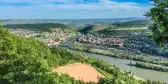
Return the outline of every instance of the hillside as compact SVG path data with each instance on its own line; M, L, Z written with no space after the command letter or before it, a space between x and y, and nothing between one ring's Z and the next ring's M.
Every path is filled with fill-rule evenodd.
M152 21L148 20L136 20L132 21L129 21L117 23L113 23L110 25L91 25L87 26L84 28L78 31L85 34L90 33L96 32L110 28L112 29L115 28L127 28L126 30L128 30L128 28L137 28L142 27L146 27L150 26L151 23L152 25Z
M55 73L52 73L49 68L55 66L63 65L68 63L72 57L73 60L75 59L73 57L76 56L69 53L65 50L57 48L54 48L50 49L42 43L29 38L19 37L14 35L7 30L5 29L0 28L0 71L1 69L0 76L0 84L59 84L57 83L65 84L72 81L75 81L74 79L70 77L66 76L59 76ZM81 83L80 81L76 81L77 82L80 84ZM62 80L67 80L65 81L60 81ZM54 52L55 50L56 52L56 53ZM58 81L53 81L56 80ZM73 83L68 83L71 84Z
M152 21L150 20L136 20L134 21L130 21L118 23L114 23L113 25L115 25L117 27L146 27L150 26L151 23L152 25Z
M102 25L92 25L88 26L78 31L85 34L87 33L91 33L102 30L109 28L110 28L110 26Z
M45 31L49 31L50 28L69 28L69 26L63 24L57 23L38 23L34 24L15 24L3 25L4 28L15 29L15 28L20 29L27 29L34 30Z

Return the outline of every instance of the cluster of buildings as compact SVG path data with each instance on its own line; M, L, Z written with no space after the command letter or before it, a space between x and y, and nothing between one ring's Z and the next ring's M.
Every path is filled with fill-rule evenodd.
M124 39L122 39L118 37L113 36L111 37L104 37L100 36L86 35L82 35L78 40L78 41L92 44L101 45L109 45L110 44L112 46L116 46L123 47L124 43Z
M60 28L53 28L49 29L52 30L50 32L46 32L38 33L37 32L25 29L11 29L10 31L16 35L19 36L29 37L28 38L32 37L43 42L48 46L58 46L61 42L65 41L69 38L73 36L76 36L70 32L66 31L64 31Z
M45 32L41 34L40 40L46 44L48 46L58 46L61 42L65 41L69 38L75 35L73 35L73 34L67 31L67 32L62 30L61 28L53 28L52 27L51 32Z
M37 33L37 32L25 29L10 29L11 32L18 36L22 36L30 38L30 37L34 37L40 35L40 33Z

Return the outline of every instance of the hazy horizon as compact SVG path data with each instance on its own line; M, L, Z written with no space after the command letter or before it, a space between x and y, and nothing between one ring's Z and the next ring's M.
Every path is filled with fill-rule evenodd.
M149 18L143 17L127 17L123 18L82 18L76 19L78 18L65 19L67 18L60 19L54 18L56 19L49 19L45 18L33 19L34 18L30 19L26 19L24 18L18 19L0 19L1 20L115 20L122 19L120 20L125 19L135 19L139 20L137 19L142 20L140 19L145 20L149 20Z

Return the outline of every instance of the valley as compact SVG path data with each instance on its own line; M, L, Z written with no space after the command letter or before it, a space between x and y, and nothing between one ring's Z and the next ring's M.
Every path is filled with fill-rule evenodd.
M168 0L0 0L0 7L2 11L0 17L0 84L168 84Z
M51 51L53 54L60 54L61 58L57 55L56 58L54 57L51 62L52 66L57 65L57 67L75 63L84 63L89 64L93 67L99 72L106 77L96 81L99 82L107 82L107 80L113 82L120 78L119 82L125 83L129 81L126 77L129 75L128 79L136 80L130 84L136 83L140 84L148 79L152 81L159 81L164 83L168 82L166 78L168 77L167 71L166 67L168 66L168 60L166 57L167 51L163 52L159 51L162 48L156 47L158 46L147 37L149 33L146 26L139 27L138 23L132 27L118 27L114 24L95 24L91 26L87 24L83 24L85 28L71 28L67 25L63 24L46 24L48 23L42 24L26 24L26 27L24 24L10 25L4 25L4 27L10 27L8 28L14 35L29 39L28 38L44 43L47 47L51 48ZM73 74L71 74L75 72L70 72L66 74L77 79L77 80L82 81ZM44 25L41 30L39 25ZM61 50L57 49L60 46ZM138 73L142 71L144 73ZM77 72L76 75L80 75ZM119 74L119 78L115 78L118 76ZM113 65L114 69L111 68ZM95 80L96 75L93 79ZM61 71L61 73L66 73ZM84 29L84 33L82 32ZM67 69L71 69L70 67ZM144 63L146 64L139 64ZM66 49L64 50L61 49Z

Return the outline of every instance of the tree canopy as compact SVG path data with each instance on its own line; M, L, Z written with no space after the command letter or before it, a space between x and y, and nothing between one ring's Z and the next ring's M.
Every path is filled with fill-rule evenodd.
M81 58L76 55L77 54L72 54L63 49L57 48L49 48L42 43L38 41L34 40L30 38L27 38L16 36L11 33L6 29L0 28L0 84L84 84L84 82L75 80L75 79L68 76L67 75L59 76L51 71L50 68L61 65L67 64L69 61L73 59L73 60L83 59L81 56Z
M168 43L168 12L165 11L165 10L168 6L168 0L151 0L154 1L154 5L150 10L150 11L145 14L145 16L151 18L151 19L153 22L153 23L149 28L151 31L151 36L154 41L159 44L161 44Z
M13 24L3 25L4 28L15 29L27 29L41 31L43 32L51 30L49 29L52 28L60 28L64 29L71 28L67 25L58 23L36 23L32 24Z

